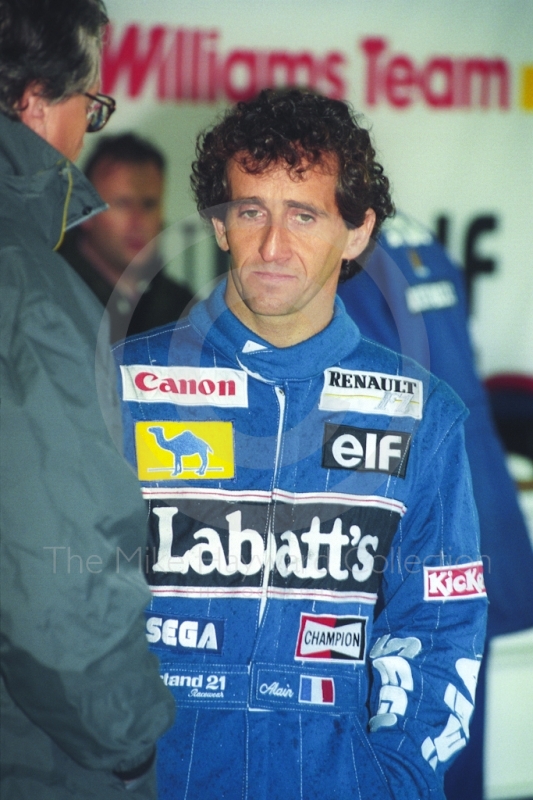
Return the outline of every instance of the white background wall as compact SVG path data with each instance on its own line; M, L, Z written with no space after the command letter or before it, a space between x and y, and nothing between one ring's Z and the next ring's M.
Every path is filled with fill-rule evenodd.
M449 246L456 259L463 262L465 235L473 219L484 215L495 216L497 227L478 238L477 255L494 260L496 271L476 278L472 326L481 372L486 375L510 370L533 375L533 0L439 0L337 0L327 3L309 0L107 0L113 26L108 49L107 83L129 25L139 24L135 59L126 53L111 90L120 105L106 132L114 133L131 128L160 144L170 160L167 212L169 224L195 213L187 183L196 134L226 105L227 92L218 88L218 102L158 96L158 75L163 69L167 94L176 94L176 75L162 62L176 57L174 42L178 28L189 35L182 58L184 86L192 86L192 31L202 31L200 92L208 93L208 33L220 80L228 57L237 50L253 51L235 64L229 79L235 93L253 79L250 64L275 50L297 55L307 51L318 62L334 51L343 62L332 66L343 96L362 112L373 130L380 158L392 180L396 205L433 228L438 216L445 215L449 218ZM369 60L361 48L362 40L378 36L388 43L376 66L383 79L391 58L404 54L418 74L436 58L445 58L454 70L452 81L443 67L434 69L430 89L445 102L448 89L454 102L446 107L431 107L418 87L398 87L379 90L374 103L368 101ZM498 99L499 79L493 76L489 106L481 108L477 89L469 106L459 99L465 88L464 62L473 58L503 62L508 77L509 95L507 108ZM162 46L149 55L150 36L158 26L163 26ZM179 224L168 237L173 253L180 249ZM141 89L134 98L131 91L132 60ZM339 93L333 82L324 77L320 87ZM194 288L207 279L199 263ZM396 107L390 99L395 100L406 98L406 107Z

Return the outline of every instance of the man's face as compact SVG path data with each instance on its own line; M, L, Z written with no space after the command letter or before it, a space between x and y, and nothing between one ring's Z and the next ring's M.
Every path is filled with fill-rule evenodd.
M119 162L104 158L95 167L91 177L91 181L102 198L110 206L108 210L90 219L82 226L88 243L98 256L106 262L108 266L116 272L121 273L141 251L148 247L142 258L142 264L152 255L155 244L153 240L162 231L162 204L164 185L163 175L154 162L148 162L139 164Z
M63 155L72 161L76 160L81 151L87 127L87 115L92 100L84 94L76 94L59 102L49 101L41 95L42 87L38 84L31 84L25 91L21 101L20 119L24 123L54 147ZM88 91L94 95L99 89L99 84L95 83Z
M361 228L349 231L338 210L335 198L337 171L335 161L324 158L324 164L309 167L300 179L291 177L285 164L276 165L261 174L249 174L234 160L229 161L227 175L231 200L225 221L213 220L219 245L230 252L231 264L226 300L236 315L253 330L260 333L256 323L277 324L275 319L284 318L283 325L324 328L331 318L342 258L355 258L366 246L372 227L361 237Z

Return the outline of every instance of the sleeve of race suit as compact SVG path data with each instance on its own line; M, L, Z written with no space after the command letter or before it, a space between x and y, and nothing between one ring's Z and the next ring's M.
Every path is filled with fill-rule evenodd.
M449 424L440 405L430 395L425 412L426 424L422 425L415 440L416 498L405 514L394 540L390 558L383 575L382 592L383 608L376 620L371 645L372 682L369 701L370 713L368 736L394 797L399 800L444 799L443 776L452 759L467 743L485 634L487 603L483 580L483 563L479 551L478 519L472 493L470 472L464 445L463 412Z

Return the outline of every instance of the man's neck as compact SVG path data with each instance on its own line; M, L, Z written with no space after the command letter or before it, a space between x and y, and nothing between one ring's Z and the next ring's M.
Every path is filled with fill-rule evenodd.
M90 263L93 268L103 277L110 286L116 287L121 294L129 298L133 298L142 292L139 287L141 276L138 270L135 270L130 267L124 270L121 266L112 264L101 256L94 248L87 237L82 235L79 246L81 252Z
M260 315L251 311L241 298L226 291L225 300L233 314L248 328L266 341L278 348L284 348L292 346L311 338L326 328L332 320L334 312L334 303L324 303L317 313L313 313L315 309L307 307L300 311L296 311L280 316Z

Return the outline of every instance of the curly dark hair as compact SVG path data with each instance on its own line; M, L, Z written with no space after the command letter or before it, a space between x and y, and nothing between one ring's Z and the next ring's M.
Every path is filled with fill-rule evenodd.
M34 83L41 85L43 97L50 101L59 101L77 93L87 91L98 79L100 50L103 30L108 20L103 0L0 0L0 111L15 120L19 119L20 102L27 87Z
M373 235L375 239L383 221L395 212L389 192L389 182L375 156L369 132L359 124L348 105L344 102L327 98L308 90L295 89L283 90L264 89L254 100L241 102L227 111L219 124L197 136L196 159L192 166L191 184L200 214L206 219L225 216L226 205L230 200L226 169L229 160L236 157L240 165L249 173L259 174L278 162L284 161L296 180L310 164L319 164L326 156L335 155L338 165L338 178L335 202L348 228L358 227L363 223L367 209L372 208L377 216ZM340 281L346 281L362 269L358 262L344 260L341 268Z

